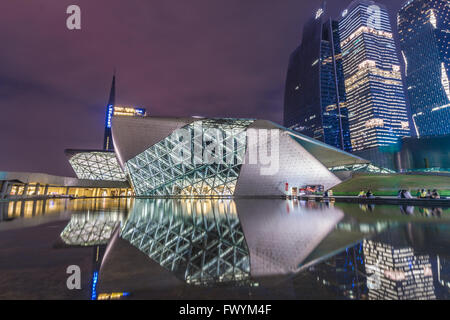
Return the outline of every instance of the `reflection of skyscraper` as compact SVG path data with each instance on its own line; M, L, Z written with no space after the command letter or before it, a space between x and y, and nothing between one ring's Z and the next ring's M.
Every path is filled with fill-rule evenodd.
M396 247L388 243L369 240L365 240L363 244L365 260L365 266L367 277L367 286L369 289L369 299L373 300L390 299L401 300L408 299L423 300L436 299L433 277L432 267L429 255L416 255L412 247Z
M450 6L448 0L409 0L400 10L398 14L398 27L400 39L400 46L405 65L405 73L407 90L411 106L413 122L420 136L428 136L450 134L450 88L449 84L450 60Z
M286 82L284 108L284 125L306 135L322 141L333 146L347 151L351 151L348 126L348 117L344 84L341 53L339 36L338 23L329 19L325 19L325 8L321 7L304 27L302 43L292 54L290 58Z
M330 288L338 297L342 296L349 299L353 299L362 300L367 299L367 294L366 279L364 276L364 266L363 247L361 243L354 247L349 248L318 265L311 267L310 270L316 277L317 281L325 286Z
M348 8L343 12L343 16L339 23L340 41L342 52L346 94L349 117L351 142L353 151L358 151L385 146L397 142L399 137L410 135L409 124L399 62L387 10L384 6L379 5L369 0L353 1Z
M450 276L449 278L450 272L450 265L449 260L442 257L441 258L438 254L437 259L437 279L440 285L450 291Z

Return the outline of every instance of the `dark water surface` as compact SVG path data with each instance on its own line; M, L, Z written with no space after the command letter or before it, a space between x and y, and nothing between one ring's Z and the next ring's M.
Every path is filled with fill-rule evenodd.
M124 299L447 299L450 295L450 209L348 204L274 200L172 200L110 199L83 200L79 199L0 203L0 299L92 299L113 293L125 294ZM81 290L68 290L66 281L70 275L66 271L69 266L78 266L81 271Z

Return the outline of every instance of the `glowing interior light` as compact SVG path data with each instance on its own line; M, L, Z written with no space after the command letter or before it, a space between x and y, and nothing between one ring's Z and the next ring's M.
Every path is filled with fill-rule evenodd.
M316 13L315 19L317 19L321 17L323 13L324 12L322 8L319 8Z
M403 59L404 59L405 69L405 75L407 75L408 62L405 54L403 51L401 51Z
M433 10L431 10L430 13L430 22L434 29L438 28L437 27L437 20L435 14Z
M447 96L447 98L450 102L450 87L449 80L446 69L444 63L441 63L441 82L443 86L445 92Z

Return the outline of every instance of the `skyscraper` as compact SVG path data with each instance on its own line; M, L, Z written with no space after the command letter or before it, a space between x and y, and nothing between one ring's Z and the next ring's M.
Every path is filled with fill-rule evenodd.
M114 73L111 87L110 94L106 110L105 123L105 128L103 148L104 150L113 151L114 149L111 127L112 123L112 117L117 116L146 116L146 110L142 108L137 108L129 106L123 106L115 104L115 82L116 78Z
M105 150L114 150L112 139L111 126L111 119L113 112L113 108L115 104L115 74L114 74L111 87L110 94L108 101L107 108L106 107L105 126L104 140L103 149Z
M343 11L339 24L340 42L342 53L346 95L346 104L348 109L351 143L354 152L383 147L397 142L398 138L410 135L410 131L405 96L400 68L400 64L397 54L387 9L383 6L369 0L358 0L352 2L347 9Z
M433 136L450 134L450 88L449 84L450 60L450 4L448 0L409 0L400 10L397 18L401 52L404 60L405 68L405 80L411 108L413 122L419 136Z
M350 138L348 124L348 114L346 106L346 97L345 93L341 52L338 26L337 22L325 18L325 6L321 6L304 27L302 43L291 55L286 80L284 107L284 125L301 133L322 141L328 144L346 151L351 151Z

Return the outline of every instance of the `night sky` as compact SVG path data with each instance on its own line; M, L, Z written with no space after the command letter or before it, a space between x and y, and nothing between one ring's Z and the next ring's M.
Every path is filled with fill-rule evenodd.
M322 5L320 0L87 0L9 0L0 2L0 139L0 171L29 171L74 176L62 151L67 148L97 149L102 147L105 108L109 92L113 70L117 69L117 103L145 107L149 115L166 116L185 116L244 117L268 119L281 123L283 106L283 92L288 59L291 52L300 42L303 23ZM82 30L71 31L66 28L66 8L72 4L80 5L82 13ZM349 4L351 0L328 0L328 11L334 18ZM405 0L383 0L391 11L392 19Z

